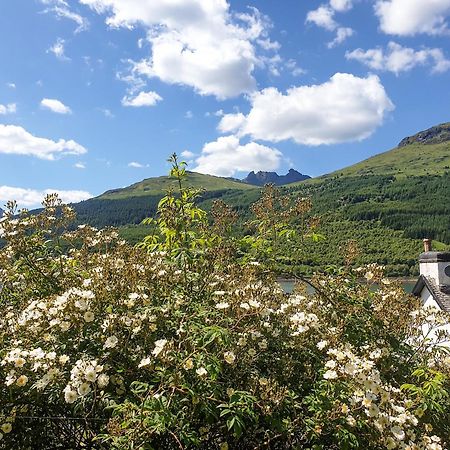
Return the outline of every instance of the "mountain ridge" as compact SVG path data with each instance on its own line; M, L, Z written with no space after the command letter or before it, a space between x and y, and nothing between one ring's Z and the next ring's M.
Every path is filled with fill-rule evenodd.
M242 181L242 182L256 186L262 186L269 183L272 183L278 186L280 186L302 181L312 178L310 176L302 174L296 170L291 168L286 175L280 175L276 172L260 171L256 172L252 171Z

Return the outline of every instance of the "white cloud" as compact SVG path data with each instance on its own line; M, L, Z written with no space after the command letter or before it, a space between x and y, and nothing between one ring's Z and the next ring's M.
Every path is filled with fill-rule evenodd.
M187 119L192 119L194 117L192 112L193 111L190 110L186 111L186 112L184 116Z
M16 88L16 84L11 82L7 83L7 86L12 89L15 89Z
M63 18L74 21L78 25L75 31L77 33L85 30L89 27L89 23L87 19L83 17L79 14L72 11L68 4L65 0L41 0L41 3L50 7L43 11L46 13L53 13L59 19Z
M330 5L333 10L340 12L344 12L350 10L353 6L353 0L330 0Z
M233 114L227 114L223 115L220 121L218 126L218 130L224 133L232 132L241 128L245 124L246 120L246 116L241 113L235 113Z
M51 160L55 160L58 155L64 156L67 155L79 155L84 154L88 151L83 146L72 140L68 140L60 139L56 141L44 138L34 136L20 126L10 125L4 125L0 124L0 154L11 154L33 156L40 159Z
M342 43L354 34L354 30L352 28L340 26L338 22L335 21L334 17L336 12L341 12L349 10L353 5L351 0L331 0L329 5L324 4L315 10L309 11L306 18L306 23L313 23L317 26L326 29L326 30L336 32L335 38L327 44L327 48L333 48Z
M185 158L189 159L194 157L195 155L194 153L188 150L185 150L181 152L181 156L184 158Z
M147 92L142 91L137 95L133 97L129 96L123 97L122 102L123 106L133 107L154 106L158 102L162 100L162 97L155 92L151 91Z
M79 190L65 190L51 189L39 190L29 189L7 186L0 186L0 201L5 202L5 203L10 200L16 200L19 207L38 207L47 194L57 193L64 203L76 203L87 199L93 197L91 193Z
M4 105L0 104L0 115L12 114L16 113L17 108L15 103L11 103Z
M291 139L300 144L313 146L363 140L372 134L377 127L381 125L386 114L394 108L378 77L372 74L366 78L360 78L351 74L337 73L328 81L319 85L292 87L284 94L273 87L265 89L251 96L251 110L242 123L241 117L236 118L236 129L231 129L232 117L225 115L218 127L244 135L249 135L254 139L277 142Z
M323 5L315 10L309 11L306 18L306 23L310 22L322 28L324 28L330 31L334 31L337 27L337 23L334 19L334 10L327 6Z
M244 172L264 170L272 171L278 169L283 155L276 149L253 142L243 145L240 144L239 139L235 136L219 137L215 142L210 142L204 145L201 156L195 160L196 166L193 170L197 172L225 177L232 176L238 172Z
M431 35L449 33L447 18L450 13L450 0L377 0L374 6L375 12L379 19L381 29L384 33L389 34L403 36L409 36L421 33L425 33Z
M417 66L431 65L432 72L441 73L450 69L450 60L446 58L442 50L437 48L424 48L417 51L411 48L404 47L394 42L390 42L387 47L386 52L381 48L370 49L366 51L359 49L346 53L346 58L350 60L356 60L366 65L372 69L383 71L389 71L398 74L412 69Z
M45 98L41 100L40 104L42 108L47 109L53 112L60 114L70 114L72 113L71 109L60 101L56 99L51 99Z
M52 52L59 60L64 61L69 61L70 59L65 54L65 40L61 38L58 38L56 42L47 51L47 53Z
M74 167L78 169L86 169L86 165L85 164L81 162L78 162L74 164Z
M178 84L190 86L202 95L213 95L219 98L227 98L254 91L256 84L253 74L256 66L264 63L257 53L257 42L266 49L276 49L277 44L267 40L268 21L254 8L250 8L248 14L233 14L229 9L229 4L224 0L160 0L156 2L152 0L79 0L84 4L88 5L97 12L108 14L107 23L113 27L125 27L132 28L136 25L142 25L149 30L148 39L151 44L151 56L133 64L132 72L135 77L145 76L156 77L169 84Z
M354 30L352 28L344 27L339 27L336 31L336 36L332 41L327 44L328 48L333 48L339 45L354 34Z
M135 168L142 168L149 167L148 163L147 165L142 164L138 162L133 162L135 161L128 163L128 167Z

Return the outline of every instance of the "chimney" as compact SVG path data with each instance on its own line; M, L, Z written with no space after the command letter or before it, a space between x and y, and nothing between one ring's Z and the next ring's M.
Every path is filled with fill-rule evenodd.
M420 270L420 274L429 278L443 291L448 291L450 288L450 252L444 252L432 251L431 244L431 239L423 239L425 253L420 254L419 260Z

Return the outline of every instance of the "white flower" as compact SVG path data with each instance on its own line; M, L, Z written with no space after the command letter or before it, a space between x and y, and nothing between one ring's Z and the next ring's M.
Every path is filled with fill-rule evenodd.
M95 381L97 376L96 370L91 366L92 367L88 367L85 373L85 377L86 381L91 382L91 383Z
M346 420L349 425L353 427L356 425L356 421L354 417L350 415L349 415Z
M15 359L14 364L15 362L15 367L23 367L23 366L25 363L26 362L24 358L20 357L19 357Z
M236 358L233 352L229 351L224 353L224 357L225 361L229 364L233 364L234 363Z
M87 302L83 299L78 299L75 303L75 307L83 311L87 309Z
M225 291L217 290L219 291L215 291L214 290L213 295L221 296L225 295Z
M326 379L330 380L332 379L336 379L338 376L335 370L329 370L324 373L323 378Z
M82 383L78 388L78 392L80 396L83 396L87 394L91 391L90 385L87 383Z
M250 305L246 302L240 304L240 308L247 310L250 309Z
M66 390L65 393L65 399L66 403L74 403L78 397L78 395L76 391L70 390Z
M397 440L401 441L405 439L405 433L402 428L401 428L398 426L393 426L391 429L391 431L394 436Z
M69 359L69 356L65 355L61 355L59 358L59 362L63 365L66 364Z
M166 339L163 339L155 341L155 347L152 353L154 356L158 356L160 354L167 342L167 340Z
M12 428L12 427L11 423L7 422L9 423L4 423L1 427L1 431L2 429L3 433L7 434L11 432Z
M222 302L215 305L217 306L214 306L218 309L225 309L229 308L230 304L226 302Z
M17 386L21 387L25 385L28 381L28 377L25 375L21 375L16 381Z
M70 327L70 322L66 321L62 322L61 322L59 326L60 326L60 327L63 332L67 331Z
M322 350L328 345L328 341L324 340L321 341L316 344L316 345L319 350Z
M151 361L150 357L146 357L148 358L143 358L139 364L138 367L139 368L149 365L151 362Z
M90 311L86 311L83 317L84 317L85 322L91 322L93 321L95 317L93 313Z
M326 362L325 367L330 369L334 369L336 366L336 362L334 360L330 360Z
M207 370L203 367L201 367L196 370L197 375L202 376L208 375L207 374Z
M97 383L100 388L103 388L107 386L109 382L109 376L105 374L100 374L97 380Z
M105 349L108 348L112 348L116 347L116 346L118 342L118 338L115 336L112 336L108 337L104 344L103 348Z

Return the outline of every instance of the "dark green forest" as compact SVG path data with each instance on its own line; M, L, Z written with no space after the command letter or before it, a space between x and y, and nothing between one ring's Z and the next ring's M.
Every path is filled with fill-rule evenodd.
M333 265L341 265L345 257L345 249L348 241L355 241L360 253L354 264L375 262L385 265L389 274L395 276L409 276L417 274L417 258L422 248L421 239L426 237L435 240L435 248L444 248L450 241L450 174L398 177L391 175L341 176L337 175L286 186L279 189L293 197L311 197L313 205L312 213L320 217L319 231L326 239L314 243L306 241L292 244L278 260L280 273L290 274L298 272L307 273ZM114 226L119 228L123 237L133 243L140 241L148 232L147 228L140 224L144 218L154 216L159 202L164 193L157 195L142 195L116 199L96 198L74 205L80 223L88 223L97 227ZM221 199L236 211L240 218L236 233L240 235L252 233L244 224L251 218L250 207L260 196L261 188L249 189L221 189L203 192L199 199L199 206L209 211L214 200Z

